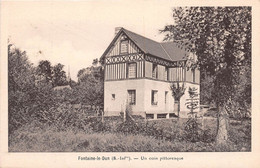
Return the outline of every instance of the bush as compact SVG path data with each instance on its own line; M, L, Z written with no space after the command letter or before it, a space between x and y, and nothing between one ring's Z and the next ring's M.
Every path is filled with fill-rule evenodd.
M187 122L185 123L184 132L185 139L188 141L194 142L198 142L200 139L200 131L201 133L200 124L198 122L196 118L189 118Z
M88 118L86 121L86 122L91 129L95 132L107 132L111 131L111 126L108 124L104 122L104 123L98 118L94 117L92 118Z

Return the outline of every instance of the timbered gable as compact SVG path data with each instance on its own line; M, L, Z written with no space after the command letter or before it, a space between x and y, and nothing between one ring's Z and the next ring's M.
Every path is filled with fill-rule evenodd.
M199 83L199 76L198 71L192 72L193 65L195 60L195 56L183 48L171 42L163 43L159 43L134 33L125 29L121 28L112 41L107 49L102 56L104 60L105 66L105 79L108 80L137 79L135 78L148 78L163 81L172 82L179 81L183 81L195 83Z
M114 44L111 45L108 52L105 57L121 56L131 54L141 53L141 51L135 43L122 32L118 37L114 43Z

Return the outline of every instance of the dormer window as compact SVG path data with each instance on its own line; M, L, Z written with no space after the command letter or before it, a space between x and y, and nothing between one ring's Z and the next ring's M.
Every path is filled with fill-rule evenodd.
M128 53L128 40L121 40L120 47L120 54L124 54Z

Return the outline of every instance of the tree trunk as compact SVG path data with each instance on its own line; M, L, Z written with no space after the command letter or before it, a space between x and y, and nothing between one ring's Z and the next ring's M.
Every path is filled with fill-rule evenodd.
M180 116L180 101L178 99L178 119Z
M218 112L219 114L218 113L217 124L217 132L216 141L217 145L226 145L228 140L228 117L227 112L225 107L220 107Z

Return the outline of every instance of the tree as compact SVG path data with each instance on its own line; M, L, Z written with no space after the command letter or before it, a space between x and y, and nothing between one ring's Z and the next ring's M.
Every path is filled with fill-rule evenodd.
M52 81L54 86L60 86L67 85L68 83L66 75L66 73L63 69L64 67L65 66L59 63L53 67L53 74Z
M37 75L41 78L39 79L41 82L44 81L47 83L51 83L52 85L52 87L59 86L67 85L69 83L67 80L66 73L63 69L64 67L65 66L59 63L57 65L53 66L51 65L50 61L46 60L41 60L43 61L40 61L38 66L37 67ZM44 78L44 80L41 79Z
M192 118L196 118L197 115L195 114L198 113L193 111L198 108L200 107L198 107L199 103L199 99L198 96L199 94L197 92L198 89L194 87L192 88L189 87L188 94L189 92L190 99L187 99L187 102L184 104L186 104L188 109L190 109L190 113L188 113L191 117Z
M82 70L79 70L77 75L78 79L78 84L76 88L74 88L78 90L77 92L79 96L83 103L90 104L90 105L103 106L104 78L103 69L101 65L99 66L93 66L81 69Z
M8 44L8 115L9 133L18 128L25 123L29 122L29 116L31 115L31 111L27 110L27 108L26 107L30 105L30 101L32 98L30 92L34 90L36 88L34 87L35 81L34 74L33 74L35 70L32 65L28 60L28 58L26 52L21 50L17 48L12 44Z
M198 122L196 112L193 111L198 108L199 108L199 100L198 96L199 94L197 93L198 89L194 87L193 88L189 87L188 93L189 93L190 98L185 100L188 101L185 103L190 111L188 114L189 114L189 118L185 124L185 129L184 127L185 134L187 139L191 140L191 142L197 142L200 138L200 133L199 135L200 129L200 125Z
M181 87L178 81L176 85L173 83L170 88L172 92L172 96L174 97L175 102L179 103L178 104L178 106L177 113L179 114L177 114L179 118L180 108L180 100L181 98L184 94L186 89L183 82L182 86Z
M190 51L196 54L198 58L196 65L200 68L201 71L205 71L213 77L214 90L212 96L216 104L218 111L218 129L216 139L217 144L226 144L228 139L228 116L232 111L229 110L229 102L237 102L235 98L239 86L250 93L246 95L244 91L243 98L247 96L251 97L251 93L248 89L251 84L251 74L246 76L247 89L240 85L241 79L241 74L245 68L249 68L251 73L251 7L188 7L182 8L180 7L173 9L174 24L165 26L161 32L165 32L165 40L172 40L186 47Z
M205 72L200 72L200 104L211 104L215 105L214 98L212 95L213 95L214 89L213 77L210 75L209 75Z
M52 81L52 67L50 61L46 60L41 60L43 61L40 61L38 66L37 69L37 74L45 78L45 79L47 83Z

